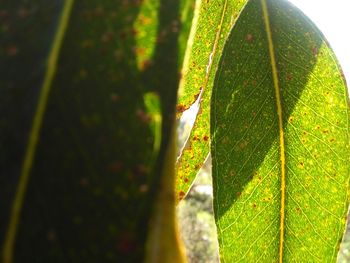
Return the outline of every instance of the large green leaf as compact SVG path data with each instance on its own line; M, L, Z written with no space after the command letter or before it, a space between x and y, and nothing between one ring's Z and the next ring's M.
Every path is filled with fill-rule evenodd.
M182 78L180 82L179 98L177 104L177 116L180 117L182 113L195 103L196 99L200 96L199 110L195 124L191 131L186 145L182 150L178 159L177 164L176 188L177 200L181 200L185 196L197 173L201 167L209 153L209 133L210 97L216 70L223 47L229 32L246 0L225 1L219 0L206 1L196 0L196 8L182 71Z
M170 0L121 1L111 0L86 0L82 1L64 0L49 1L45 0L19 1L5 0L0 3L1 34L0 69L0 148L0 232L2 251L2 262L91 262L115 262L122 259L128 262L143 262L146 242L149 238L149 227L157 218L162 217L162 227L157 233L166 233L168 246L177 244L174 221L174 201L167 189L172 188L173 173L166 174L164 166L166 153L171 157L175 150L169 146L174 119L179 67L179 41L186 41L186 33L180 32L181 22L188 18L180 18L179 2ZM166 201L161 200L165 190L167 197ZM173 253L171 261L178 258Z
M244 8L226 43L217 73L212 97L211 126L215 217L218 228L221 262L335 262L345 223L348 201L349 163L349 119L348 100L345 82L333 52L322 35L304 15L288 2L280 0L251 0Z

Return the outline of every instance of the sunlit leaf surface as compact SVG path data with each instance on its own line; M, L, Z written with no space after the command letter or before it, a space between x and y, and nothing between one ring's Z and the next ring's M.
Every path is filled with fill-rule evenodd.
M215 216L218 228L221 262L335 262L344 229L348 200L347 196L349 175L349 121L348 100L345 82L335 57L323 36L301 12L285 1L261 0L251 0L242 12L226 43L215 80L212 100L211 125Z
M177 174L176 189L177 199L180 200L185 196L196 175L209 153L209 141L210 137L209 122L209 115L210 97L215 73L225 40L229 32L246 0L226 1L219 0L205 1L198 0L197 3L188 46L187 47L180 86L179 95L177 106L177 114L179 118L183 112L191 106L200 95L200 107L197 118L188 140L187 144L181 153L177 163Z

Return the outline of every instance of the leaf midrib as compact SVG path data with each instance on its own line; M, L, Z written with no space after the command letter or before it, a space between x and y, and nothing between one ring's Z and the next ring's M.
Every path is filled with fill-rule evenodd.
M74 0L65 0L61 15L60 21L54 38L53 43L47 62L47 68L38 100L37 108L33 120L23 160L19 181L12 206L7 230L4 241L2 253L3 261L5 263L11 263L13 260L14 245L16 240L16 236L20 219L21 212L33 163L35 156L44 115L46 110L49 95L54 77L56 72L58 59L63 40L66 30L73 5Z
M286 170L285 147L284 133L283 122L283 114L282 107L281 92L278 77L278 73L275 55L269 16L266 0L261 0L263 16L268 43L270 59L271 64L273 81L275 92L275 96L277 109L279 133L280 160L281 166L281 191L280 214L280 220L279 255L279 262L282 263L283 261L284 238L285 226L285 199L286 191L285 193L286 183Z

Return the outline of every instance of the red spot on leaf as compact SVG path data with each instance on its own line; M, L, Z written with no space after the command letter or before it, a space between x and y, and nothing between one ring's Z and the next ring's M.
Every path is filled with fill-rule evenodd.
M120 96L114 93L113 92L110 96L110 100L114 103L118 102L120 100Z
M200 141L200 139L198 135L196 135L193 137L193 141Z
M253 35L251 34L247 34L245 39L246 39L247 42L250 43L253 41Z
M181 199L185 196L185 192L183 191L179 191L179 198Z
M142 122L146 124L150 122L151 120L151 116L147 114L147 113L142 110L140 110L140 109L136 111L136 115L138 119Z
M123 166L124 165L120 162L118 161L113 163L112 163L107 166L107 171L114 173L120 172Z
M11 45L7 47L6 50L6 54L10 56L14 56L18 54L19 50L18 49L15 45Z
M185 111L186 109L186 107L182 104L180 104L176 106L176 108L177 112L181 113Z

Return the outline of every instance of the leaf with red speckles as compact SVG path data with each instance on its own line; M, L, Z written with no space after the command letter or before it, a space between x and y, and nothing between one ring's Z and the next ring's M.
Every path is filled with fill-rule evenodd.
M179 98L177 104L177 117L180 118L183 112L192 106L200 95L199 107L200 108L194 125L190 132L189 138L178 159L177 164L176 189L178 202L182 199L188 191L197 173L207 157L209 153L209 121L210 97L214 78L220 55L221 55L224 43L232 26L235 22L240 12L247 0L224 1L220 0L213 0L209 1L197 1L195 16L191 31L190 40L187 48L182 71L182 78L180 82Z
M171 133L175 115L176 96L179 79L179 70L191 20L193 0L174 1L170 0L129 0L125 1L105 0L51 0L19 1L5 0L0 2L0 193L1 218L0 222L1 262L26 262L31 259L43 262L116 262L122 258L130 262L143 262L146 254L146 240L150 238L149 221L161 214L166 220L162 230L167 234L167 246L177 246L174 218L174 199L162 204L154 190L162 183L165 156L171 144ZM182 256L174 249L167 254L174 258ZM164 206L158 210L152 208L160 203ZM166 186L173 189L171 179Z
M309 19L287 1L265 0L250 0L239 17L226 42L215 79L211 104L211 143L215 219L218 229L221 262L336 262L339 243L343 234L348 206L349 174L349 112L347 90L334 54L324 37Z

